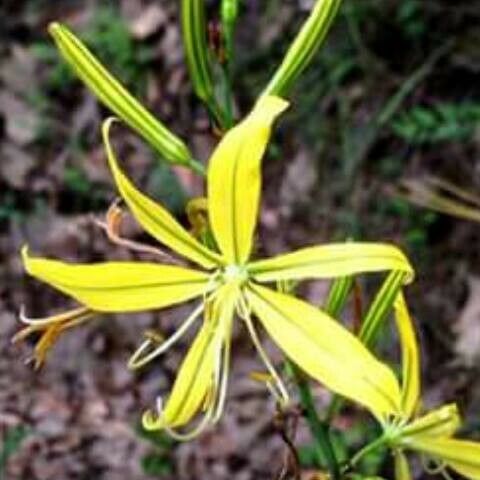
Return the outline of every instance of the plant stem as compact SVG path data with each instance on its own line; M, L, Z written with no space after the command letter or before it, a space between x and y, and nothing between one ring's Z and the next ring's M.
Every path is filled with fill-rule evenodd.
M234 122L233 115L233 89L232 85L231 64L230 66L231 60L229 57L221 67L222 72L224 104L225 114L225 118L222 127L228 129L232 127Z
M383 434L382 436L376 439L364 447L353 456L349 463L349 467L355 467L363 457L370 453L374 451L386 443L387 439Z
M329 429L329 425L320 419L317 413L313 396L308 381L303 374L297 365L291 361L287 360L289 366L291 370L300 395L300 403L304 410L306 419L315 442L317 459L320 465L325 460L328 469L333 480L338 480L340 477L340 469L330 437Z
M193 159L192 158L187 166L189 168L195 173L203 177L207 176L206 175L206 170L204 165L197 160Z

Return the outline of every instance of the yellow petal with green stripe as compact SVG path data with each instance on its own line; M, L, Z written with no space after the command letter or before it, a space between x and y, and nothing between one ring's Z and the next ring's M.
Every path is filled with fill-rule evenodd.
M199 412L207 395L213 387L213 378L218 349L218 336L213 322L207 320L197 335L186 356L179 371L165 409L157 419L151 412L146 412L143 418L143 425L148 430L159 430L165 428L176 428L186 424Z
M411 281L413 277L413 270L407 258L397 247L388 244L347 242L339 244L329 244L305 248L294 252L281 255L270 259L253 262L248 267L249 271L258 282L269 282L281 280L298 280L310 278L317 279L336 278L354 274L395 270L406 272L408 276L405 281Z
M271 337L289 357L311 376L332 390L367 407L381 422L386 415L400 413L400 389L396 378L391 370L375 358L352 334L333 319L323 312L303 301L258 285L251 285L247 294L251 307L260 320Z
M218 291L214 301L208 304L205 313L205 320L180 368L171 393L163 411L159 416L146 412L143 418L143 426L149 430L159 430L165 428L176 428L186 425L204 407L207 411L205 415L209 415L209 411L214 405L217 395L216 390L218 386L215 382L215 373L219 367L218 363L221 357L221 349L225 334L229 330L227 326L232 321L234 304L232 299L230 286L226 286Z
M261 160L269 139L273 121L289 104L280 98L267 96L259 99L252 112L239 124L228 132L218 145L210 160L208 172L208 195L210 223L216 240L227 261L233 264L244 264L250 256L257 217L261 185Z
M41 258L31 258L25 246L22 252L25 268L29 274L49 284L58 290L74 298L84 305L96 311L109 312L117 312L138 311L169 306L188 300L201 295L208 291L209 275L195 270L174 266L150 263L120 262L112 262L93 264L69 264L59 261Z
M475 480L480 480L480 443L455 439L445 438L423 438L410 441L409 448L414 449L446 463L450 467L466 477Z
M139 191L121 170L110 142L110 129L115 119L111 117L104 122L102 131L109 164L119 191L138 222L145 230L160 242L166 245L174 251L190 259L205 268L210 269L220 264L221 260L219 256L202 245L182 226L176 220L166 209Z
M397 296L394 304L396 324L399 334L402 352L402 408L405 417L409 418L415 413L420 397L420 369L419 348L414 328L403 293L401 291Z
M456 404L449 404L436 409L416 419L407 425L402 431L402 437L407 443L413 438L432 438L451 437L461 427L461 419Z
M394 455L394 466L395 480L411 480L412 478L410 467L408 461L404 452L396 449L393 453Z
M77 37L64 25L53 23L49 27L49 31L55 41L60 52L77 75L93 93L97 96L99 100L121 118L170 162L188 165L192 162L190 153L184 142L171 132L161 123L126 90L103 66Z

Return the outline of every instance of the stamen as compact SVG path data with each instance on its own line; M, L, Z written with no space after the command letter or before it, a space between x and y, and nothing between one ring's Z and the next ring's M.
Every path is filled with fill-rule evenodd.
M167 339L151 352L147 354L145 352L150 349L154 342L151 338L147 338L134 353L130 358L128 362L128 368L134 370L142 367L158 356L164 353L178 341L190 328L204 310L204 304L202 303L197 307L175 332Z
M61 334L66 330L81 324L97 313L85 307L80 307L63 313L40 319L34 319L28 318L25 314L23 306L20 313L20 320L28 326L18 332L12 339L12 343L17 343L25 339L33 333L41 333L41 337L35 346L33 356L28 361L28 363L34 362L34 368L37 369L41 367L45 361L47 354Z
M273 381L267 383L267 387L273 392L275 397L280 405L285 406L290 402L289 394L280 376L274 367L262 345L252 321L250 311L247 303L244 297L242 296L239 301L239 316L243 318L247 326L248 331L256 349L265 365L268 371L272 377Z
M25 311L25 307L23 304L20 309L19 316L20 321L25 324L30 325L41 326L64 322L84 315L92 311L86 307L81 307L64 312L59 314L46 317L42 318L31 318L26 316Z
M445 462L437 460L438 459L430 459L426 457L424 456L426 455L421 455L421 459L422 465L424 469L428 474L433 475L443 474L446 470L446 466Z
M160 257L165 261L172 264L183 265L183 262L173 257L166 252L159 248L124 238L121 235L121 227L123 214L123 210L119 206L121 199L117 198L110 206L107 211L105 221L93 217L93 222L103 230L104 230L109 240L116 245L141 253L146 253L155 255Z

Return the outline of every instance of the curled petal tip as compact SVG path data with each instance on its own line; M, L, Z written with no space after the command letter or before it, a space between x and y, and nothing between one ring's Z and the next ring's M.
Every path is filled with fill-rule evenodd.
M29 253L29 249L28 244L26 244L22 246L21 251L21 255L24 262L28 259Z

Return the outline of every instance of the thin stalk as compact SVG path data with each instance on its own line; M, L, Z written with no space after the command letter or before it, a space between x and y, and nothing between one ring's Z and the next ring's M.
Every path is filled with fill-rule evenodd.
M383 435L375 440L368 444L356 453L349 462L349 467L356 467L362 458L368 454L373 452L382 446L387 442L387 437Z
M234 125L233 110L233 91L231 69L231 59L227 59L221 67L222 73L222 80L224 108L225 111L224 120L222 123L222 128L230 129Z
M331 441L329 424L321 420L316 410L313 395L309 383L297 365L288 359L287 362L293 374L293 377L299 392L301 406L304 408L305 416L307 422L316 446L315 452L317 461L321 465L324 460L333 480L338 480L340 477L340 467Z

